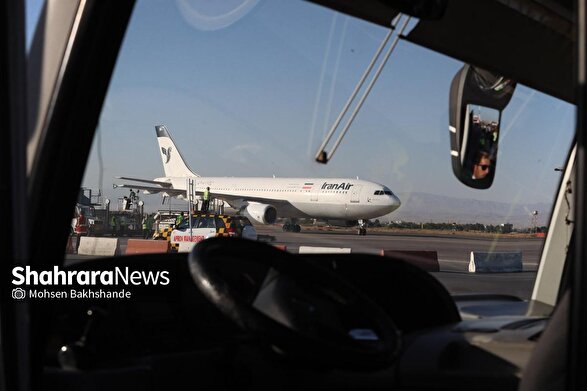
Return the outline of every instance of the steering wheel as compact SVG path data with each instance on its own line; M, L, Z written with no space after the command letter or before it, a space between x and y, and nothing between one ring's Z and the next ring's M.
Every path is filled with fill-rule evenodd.
M206 298L224 314L243 329L264 339L278 351L286 355L334 368L357 369L378 369L387 367L396 359L400 346L400 333L394 323L380 307L346 281L320 266L312 265L300 257L261 243L244 239L219 237L205 240L194 247L188 258L191 274L196 285Z

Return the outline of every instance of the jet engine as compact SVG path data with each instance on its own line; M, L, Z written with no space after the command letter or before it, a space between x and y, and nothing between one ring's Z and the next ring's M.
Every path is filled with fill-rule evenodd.
M241 214L254 221L259 223L266 224L272 224L276 221L277 215L277 211L275 207L271 205L264 204L258 203L249 203L246 208L242 210Z

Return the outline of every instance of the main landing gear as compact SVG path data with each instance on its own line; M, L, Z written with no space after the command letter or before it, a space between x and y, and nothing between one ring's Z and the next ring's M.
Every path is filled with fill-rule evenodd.
M288 220L283 226L282 228L284 232L296 232L296 233L301 231L301 229L300 225L296 224L296 221L294 220Z
M357 232L359 236L366 236L367 232L366 226L367 228L367 226L364 220L358 220L359 227Z

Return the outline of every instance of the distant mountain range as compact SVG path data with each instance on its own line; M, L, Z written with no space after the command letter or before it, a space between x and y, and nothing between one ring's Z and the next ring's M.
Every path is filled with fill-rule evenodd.
M435 222L478 223L494 225L509 223L518 228L528 227L532 226L532 211L538 211L537 220L538 226L548 225L552 206L547 203L510 204L501 202L474 200L415 192L415 193L397 193L402 203L401 207L391 214L381 217L380 221L388 221Z

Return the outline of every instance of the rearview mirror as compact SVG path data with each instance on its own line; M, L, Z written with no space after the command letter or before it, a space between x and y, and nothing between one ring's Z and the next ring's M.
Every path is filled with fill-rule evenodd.
M502 110L506 107L512 96L516 83L487 71L465 64L452 80L449 102L449 128L451 140L451 156L453 171L456 177L464 184L470 187L481 189L489 188L493 182L497 162L498 144Z

